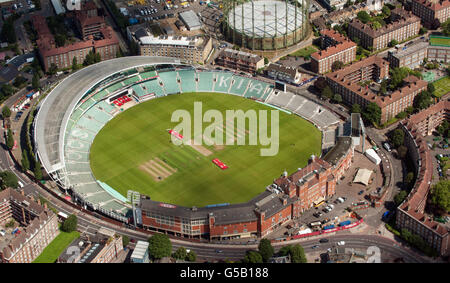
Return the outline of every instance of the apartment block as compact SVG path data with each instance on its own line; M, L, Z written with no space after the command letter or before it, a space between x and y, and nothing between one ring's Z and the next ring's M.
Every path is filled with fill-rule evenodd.
M264 59L259 56L254 54L232 49L226 48L219 55L216 59L215 63L218 65L233 69L239 71L243 71L249 73L254 73L260 68L264 67Z
M294 83L296 84L300 82L301 74L296 68L284 66L284 65L273 63L271 63L266 70L268 76L276 80L284 81L290 83Z
M363 60L353 64L345 68L326 75L327 81L334 93L339 93L347 104L352 105L356 103L363 107L372 102L376 103L381 109L381 123L384 123L406 109L407 107L412 106L415 96L421 92L427 89L427 82L412 76L405 78L404 82L404 86L400 89L388 95L379 95L370 88L361 86L359 82L370 81L379 81L387 77L389 69L389 62L376 56L372 56Z
M34 261L59 233L58 222L57 215L47 208L46 203L42 207L40 202L24 195L23 191L20 193L10 188L8 188L0 192L0 226L3 226L11 220L14 220L18 225L13 232L9 231L4 235L0 236L0 263L30 263Z
M417 67L422 63L424 59L428 57L427 50L428 46L428 42L420 42L413 45L403 47L402 49L394 51L389 51L387 59L389 62L391 68L406 67L413 69Z
M375 29L368 24L364 24L358 19L353 19L349 26L349 38L359 38L362 46L367 49L372 47L374 51L387 47L389 43L393 40L400 42L418 34L420 27L420 19L411 13L400 8L397 8L391 11L391 23L378 29Z
M312 54L311 55L311 67L312 71L321 74L325 73L331 70L334 62L339 61L343 62L344 64L348 64L356 59L356 54L357 44L333 30L326 29L326 30L321 31L321 47L325 50L318 51Z
M196 37L168 36L165 35L156 37L150 35L146 36L143 36L138 39L140 50L140 55L145 56L165 56L178 58L187 62L188 63L205 63L206 60L212 49L212 41L210 37Z
M421 18L425 26L432 28L435 24L436 20L442 23L446 21L450 16L450 0L412 0L412 12L417 16Z

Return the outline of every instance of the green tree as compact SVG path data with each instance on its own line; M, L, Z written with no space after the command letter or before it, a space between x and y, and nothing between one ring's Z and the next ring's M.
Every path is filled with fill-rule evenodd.
M380 94L385 95L387 92L387 80L383 80L380 85Z
M72 70L75 71L79 69L78 62L77 63L77 58L78 57L74 56L72 62Z
M390 47L393 47L398 44L398 41L394 39L392 40L388 43L389 48Z
M11 129L8 129L7 133L6 144L7 148L11 151L14 146L14 140L13 135Z
M363 118L368 121L372 123L375 123L380 124L381 118L381 109L376 103L372 102L370 102L365 108L363 112L362 113Z
M427 88L427 90L429 93L430 94L433 96L435 91L435 87L432 83L428 83Z
M191 250L191 251L188 252L186 257L186 261L193 262L195 262L197 257L196 258L196 254L195 252Z
M4 106L2 110L2 114L3 118L9 118L11 115L11 111L9 107L8 106Z
M130 238L126 235L122 235L122 243L124 248L129 244L130 240Z
M335 71L343 68L344 67L344 63L341 61L337 61L333 62L333 63L331 67L332 71Z
M406 146L402 145L400 145L397 149L398 156L400 159L404 159L406 156L408 150Z
M421 27L419 30L419 34L422 35L428 32L428 31L425 27Z
M390 17L391 13L391 9L387 6L385 6L387 5L383 6L382 11L382 13L385 18Z
M30 163L28 157L28 153L26 149L24 149L22 153L22 158L21 163L23 171L28 171L26 170L30 169Z
M450 124L447 120L444 120L436 129L439 134L444 137L447 137L449 132Z
M58 69L57 65L55 63L51 63L48 73L51 75L57 74L56 73Z
M39 75L36 73L34 73L32 80L32 88L36 90L40 89L40 82Z
M406 186L410 186L414 180L414 173L412 172L408 172L406 176L405 175L405 179L404 182Z
M70 233L74 231L76 231L77 225L78 220L76 215L72 214L63 222L61 229L65 232Z
M327 98L327 99L331 99L333 97L333 93L330 87L328 85L322 90L321 95L321 96Z
M34 175L37 180L42 180L42 174L41 165L39 161L40 160L36 160L34 166Z
M244 263L263 263L263 258L261 254L257 251L254 251L251 250L247 251L245 256L243 260Z
M264 63L266 66L269 62L269 59L265 57L264 58Z
M441 24L442 32L444 35L449 36L450 36L450 18L448 18L445 22Z
M172 255L173 258L180 260L185 260L187 255L187 252L185 248L183 247L179 247Z
M160 234L158 233L148 238L149 246L149 253L153 260L154 259L160 259L164 257L168 257L171 255L172 245L168 236L164 234Z
M404 190L401 191L397 194L394 196L394 201L396 206L400 205L406 197L407 196L407 192Z
M304 251L303 247L301 245L297 244L293 246L292 247L290 250L290 254L292 263L306 263L307 261Z
M405 112L409 115L413 113L414 112L414 108L412 106L408 106L405 110Z
M391 137L391 141L396 148L404 144L404 139L405 135L403 131L400 129L395 129L392 133Z
M270 240L266 239L261 239L261 240L258 246L259 253L260 253L262 257L264 262L267 262L269 258L271 258L272 257L274 253L274 249L271 244Z
M356 104L353 104L351 109L351 113L361 113L361 106L359 104L355 103Z
M432 98L429 92L427 91L423 91L417 95L414 99L413 104L416 109L419 110L425 109L429 107L432 103Z
M17 40L14 27L14 17L12 16L6 20L3 25L1 32L1 38L11 44L15 43Z
M339 94L335 94L333 97L333 101L335 101L336 103L340 103L344 100L342 100L342 96Z
M290 245L286 246L285 246L281 248L280 248L279 252L278 252L280 256L286 256L290 254L290 250L292 246Z
M365 11L361 11L357 13L357 17L361 22L365 24L365 23L369 22L371 18L369 14Z
M328 87L328 85L325 78L321 77L317 78L319 79L316 79L314 83L314 87L315 87L320 91L322 91L327 85Z
M447 212L450 211L450 180L441 180L436 184L432 187L431 194L431 202L443 210Z
M18 188L18 179L16 175L13 172L9 171L2 171L4 172L0 172L0 179L1 183L0 186L3 190L4 189L9 187L14 189Z

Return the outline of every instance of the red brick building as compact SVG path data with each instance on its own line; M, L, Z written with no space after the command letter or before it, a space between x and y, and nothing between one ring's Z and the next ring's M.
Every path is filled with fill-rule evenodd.
M103 17L98 16L95 8L90 4L83 7L87 10L75 11L75 20L84 40L69 44L61 47L57 47L53 34L51 33L43 16L37 15L32 17L32 23L38 38L36 41L45 72L49 70L52 64L56 65L58 69L68 68L72 66L73 58L76 58L78 64L82 64L86 57L91 51L100 54L101 60L106 60L116 58L116 54L120 50L119 41L112 28L106 25Z
M450 16L450 0L412 0L412 12L417 16L421 18L425 26L431 29L437 20L441 23L445 22Z
M8 188L0 192L0 224L3 225L13 219L18 225L18 232L11 236L11 231L7 231L8 235L0 236L0 263L30 263L34 261L59 233L57 215L47 208L46 204L41 207L40 200L36 201L32 198L26 197L23 192L20 193L10 188Z
M420 27L420 19L411 13L400 8L397 8L391 11L391 23L375 30L369 23L364 24L358 19L353 19L349 26L348 30L349 30L348 34L350 38L359 38L362 46L367 49L372 47L374 51L385 48L393 40L400 42L418 34Z
M397 209L396 218L396 223L397 229L407 229L413 233L420 236L441 255L450 255L450 240L449 229L445 226L433 220L432 216L425 212L425 209L432 185L433 175L433 157L423 137L427 134L428 129L423 127L431 120L436 119L436 114L449 120L449 101L446 99L424 111L414 115L400 124L401 129L405 132L405 144L408 149L408 154L412 160L412 163L415 168L415 174L416 178L415 183L411 191L403 203L401 203Z
M355 60L356 54L357 44L333 30L326 29L321 31L321 47L325 50L318 51L312 54L311 55L311 65L312 71L321 74L325 73L331 70L332 64L337 61L342 61L345 65Z
M363 107L372 102L376 103L381 109L381 123L384 123L406 109L408 107L413 105L414 97L423 91L427 89L427 82L412 76L405 78L403 87L388 95L379 95L370 88L358 84L365 81L379 81L387 76L389 69L389 64L385 59L373 56L348 66L343 69L327 74L326 77L327 81L334 93L339 93L347 104L352 105L356 103Z

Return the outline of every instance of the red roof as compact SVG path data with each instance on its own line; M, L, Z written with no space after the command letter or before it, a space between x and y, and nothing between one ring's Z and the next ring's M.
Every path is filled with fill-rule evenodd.
M345 41L335 46L331 46L324 50L315 52L316 53L311 54L311 57L318 61L343 51L354 47L356 48L357 44L351 41L346 39Z
M427 0L414 0L415 2L420 4L431 9L435 11L438 10L442 10L440 9L446 8L450 6L450 0L433 1Z

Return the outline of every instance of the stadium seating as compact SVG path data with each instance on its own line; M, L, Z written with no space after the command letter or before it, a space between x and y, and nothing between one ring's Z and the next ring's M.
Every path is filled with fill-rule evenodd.
M130 85L140 80L139 76L136 76L129 78L123 81L123 84L126 86Z
M95 106L95 107L104 111L110 114L112 114L114 110L116 110L113 105L108 104L106 101L102 101L98 103Z
M214 85L214 90L215 92L228 93L229 89L231 85L233 74L231 73L221 72L217 72L215 78L216 76L216 82Z
M106 113L95 107L94 107L90 109L83 115L86 115L87 117L91 117L97 121L103 124L106 124L112 117L112 115Z
M117 90L125 86L123 84L122 82L117 82L119 83L116 83L112 85L105 89L110 93L112 93Z
M92 99L97 100L95 101L99 101L101 100L108 95L108 92L106 90L102 90L100 91L93 96Z
M156 77L156 71L150 71L148 72L140 73L140 76L142 80L144 80L149 78Z
M297 95L293 95L291 99L284 107L294 112L295 111L299 108L303 106L306 101L306 99L302 97Z
M167 94L171 94L180 93L180 87L177 81L176 76L176 72L161 72L163 73L159 73L159 79L163 82L163 86Z
M201 71L203 72L197 72L198 76L198 91L201 92L211 92L213 89L214 84L213 79L213 72Z
M195 80L196 76L196 72L193 70L179 70L178 72L181 83L181 86L182 92L196 92L197 90L197 85Z
M250 82L250 79L244 77L238 76L234 75L236 76L233 76L233 83L229 91L229 93L234 94L240 96L244 96L244 92L245 93Z
M147 81L141 84L141 86L144 90L144 93L147 94L152 93L156 93L154 94L158 97L166 96L165 95L163 88L160 85L157 79L152 80L148 81Z
M247 98L252 98L261 100L265 100L266 97L267 99L267 89L269 86L269 84L261 81L255 80L251 80L248 88L244 96Z

